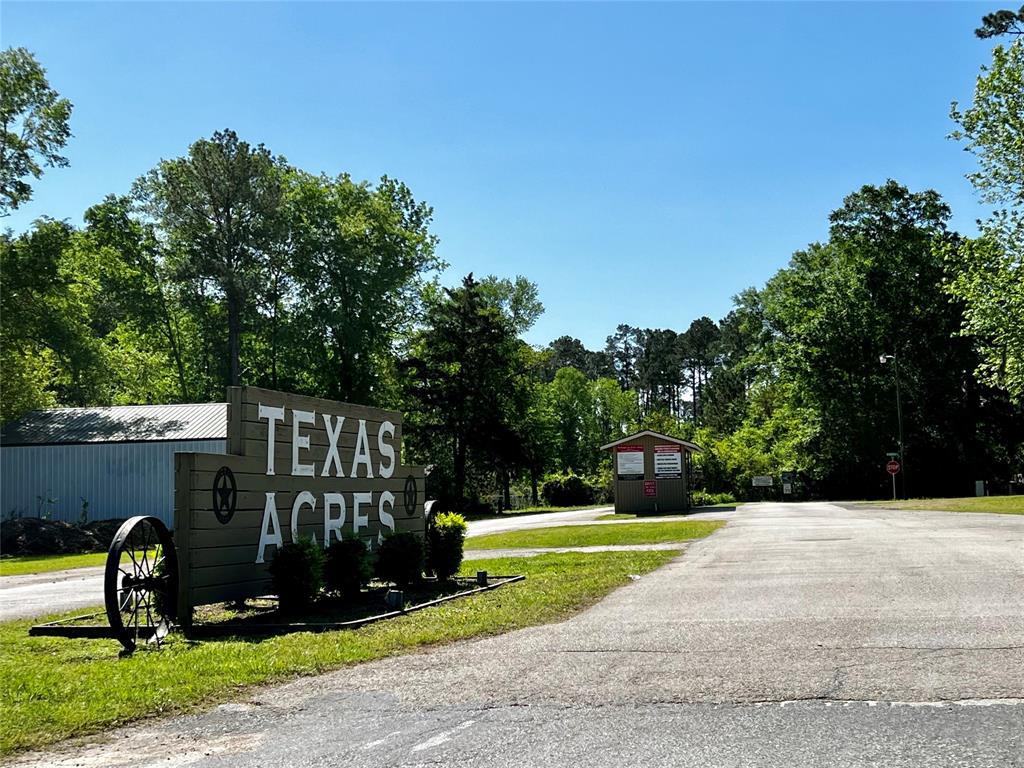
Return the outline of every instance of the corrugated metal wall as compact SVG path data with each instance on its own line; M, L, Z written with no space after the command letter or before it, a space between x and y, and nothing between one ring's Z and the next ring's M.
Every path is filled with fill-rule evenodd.
M0 447L0 513L5 517L12 513L27 517L47 515L52 519L72 522L80 520L84 498L88 503L88 519L95 520L144 514L158 517L169 526L173 525L174 452L225 453L226 440L179 441L61 445L31 445Z

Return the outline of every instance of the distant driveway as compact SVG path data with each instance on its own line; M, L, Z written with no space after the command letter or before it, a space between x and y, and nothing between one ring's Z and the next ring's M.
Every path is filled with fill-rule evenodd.
M0 621L27 618L103 604L103 567L88 567L39 574L12 576L0 576Z

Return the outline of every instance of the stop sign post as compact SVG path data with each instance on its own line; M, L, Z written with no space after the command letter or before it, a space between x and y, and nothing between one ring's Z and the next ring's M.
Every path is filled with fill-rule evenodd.
M900 471L901 467L900 462L895 459L891 459L886 465L886 469L892 477L893 489L893 500L896 500L896 482L895 478L897 473Z

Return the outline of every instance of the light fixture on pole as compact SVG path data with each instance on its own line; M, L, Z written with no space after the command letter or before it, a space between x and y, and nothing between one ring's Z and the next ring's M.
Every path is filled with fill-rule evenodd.
M902 408L901 401L899 371L897 358L895 354L883 354L879 356L879 363L885 364L892 360L894 367L894 374L896 389L896 398L898 422L898 433L900 468L903 473L903 494L906 498L906 477L903 430Z

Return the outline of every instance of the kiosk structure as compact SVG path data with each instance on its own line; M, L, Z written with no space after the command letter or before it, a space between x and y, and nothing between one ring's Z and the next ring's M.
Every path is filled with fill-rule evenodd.
M689 479L692 453L700 451L700 447L694 443L648 430L644 430L600 447L612 452L612 469L615 480L615 513L651 513L685 511L689 509Z

